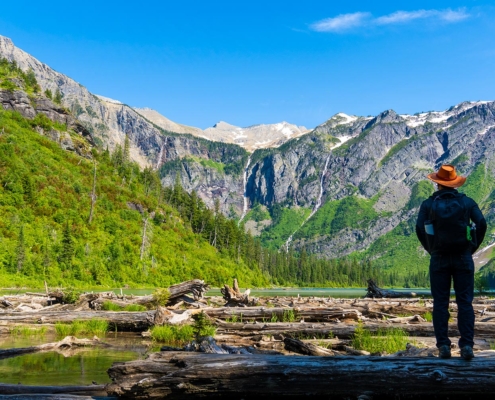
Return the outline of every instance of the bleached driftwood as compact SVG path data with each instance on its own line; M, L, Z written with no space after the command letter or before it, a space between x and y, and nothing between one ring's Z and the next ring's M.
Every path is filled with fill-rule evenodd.
M230 286L225 283L224 288L221 288L221 292L226 303L227 301L226 306L246 306L251 305L255 302L249 298L250 293L250 289L248 289L243 293L240 291L237 279L234 279L232 288L228 287Z

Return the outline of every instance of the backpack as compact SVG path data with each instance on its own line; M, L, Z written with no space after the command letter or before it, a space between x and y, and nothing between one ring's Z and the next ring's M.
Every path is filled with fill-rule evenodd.
M428 241L430 253L434 252L449 253L460 253L469 249L472 244L470 221L470 210L466 203L467 199L465 195L460 193L446 192L438 195L433 199L430 211L430 223L433 225L434 235L428 235Z

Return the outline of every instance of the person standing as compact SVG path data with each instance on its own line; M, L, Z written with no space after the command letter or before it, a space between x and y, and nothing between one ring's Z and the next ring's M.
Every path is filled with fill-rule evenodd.
M416 234L423 247L431 255L429 270L431 291L433 298L433 325L440 358L451 358L451 342L448 336L449 307L451 283L453 278L456 301L458 308L458 328L460 333L459 346L461 350L461 357L466 360L473 359L474 331L474 324L475 318L472 303L474 295L474 264L472 256L479 247L483 240L487 229L486 221L476 202L469 197L457 191L466 181L466 177L458 176L454 166L449 164L444 164L439 168L438 172L429 174L427 178L437 184L438 190L421 204L416 225Z

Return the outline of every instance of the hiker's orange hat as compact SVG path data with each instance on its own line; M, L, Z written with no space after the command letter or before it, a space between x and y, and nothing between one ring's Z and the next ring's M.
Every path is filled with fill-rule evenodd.
M427 178L436 183L447 187L456 188L461 186L466 182L466 177L458 176L454 166L450 164L445 164L440 167L437 173L431 173L427 175Z

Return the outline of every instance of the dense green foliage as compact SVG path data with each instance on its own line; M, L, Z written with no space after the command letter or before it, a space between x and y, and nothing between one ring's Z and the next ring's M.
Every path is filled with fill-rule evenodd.
M423 201L427 199L433 193L434 189L432 182L425 180L417 182L413 185L410 199L407 205L408 209L419 207Z
M474 170L470 173L465 185L460 188L459 191L474 199L478 203L482 205L495 190L495 177L493 173L493 169L487 164L480 163L480 164L476 166Z
M93 221L89 223L94 162L74 154L64 151L57 144L38 134L31 128L39 122L48 123L44 118L38 116L31 121L14 112L0 111L0 249L0 286L20 285L41 286L45 279L51 286L59 285L88 286L92 285L119 286L124 284L162 286L193 278L201 278L216 286L229 281L235 276L247 285L258 286L268 283L260 271L247 268L245 264L216 249L202 235L193 233L184 223L176 209L165 201L166 196L155 173L147 168L143 171L129 161L126 148L116 150L112 156L107 152L93 152L97 167L96 182L96 199ZM215 230L215 217L211 221Z
M266 220L271 220L271 216L266 207L257 203L249 210L245 217L245 221L251 220L256 222L260 222Z
M268 229L264 230L261 236L261 239L264 245L274 250L279 250L291 235L300 228L306 218L307 218L311 211L304 208L283 208L277 205L272 208L272 216L273 224Z

